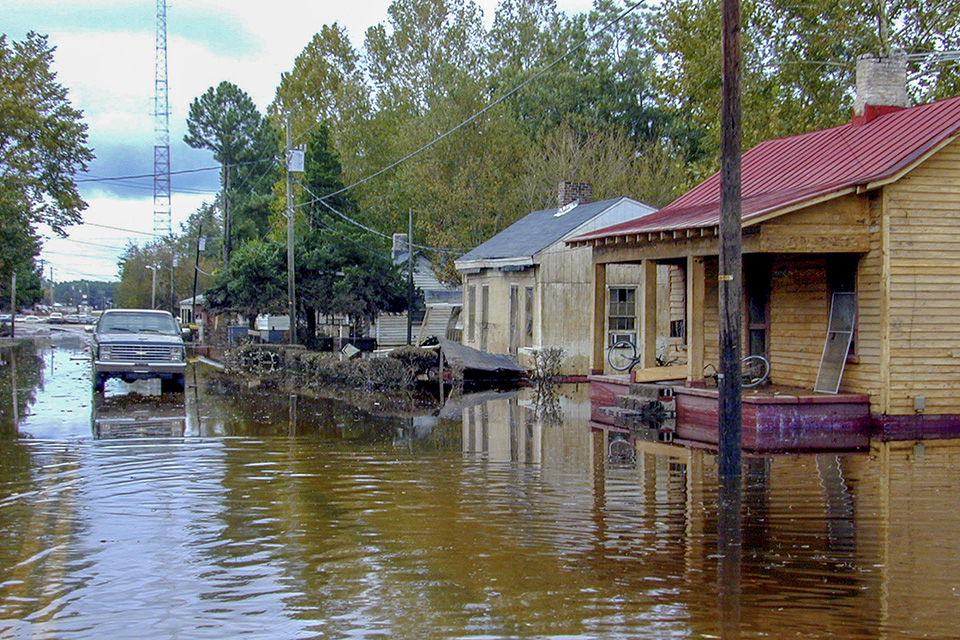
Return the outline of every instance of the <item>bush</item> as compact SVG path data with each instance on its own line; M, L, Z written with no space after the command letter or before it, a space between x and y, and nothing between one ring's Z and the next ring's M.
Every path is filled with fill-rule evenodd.
M438 354L436 351L412 346L406 346L395 349L389 353L389 358L395 359L402 363L410 372L414 379L421 375L426 374L432 369L438 366Z
M362 358L342 361L336 356L327 353L309 352L298 353L292 368L300 383L313 388L330 387L369 390L400 390L412 387L417 375L409 366L399 359L393 358Z

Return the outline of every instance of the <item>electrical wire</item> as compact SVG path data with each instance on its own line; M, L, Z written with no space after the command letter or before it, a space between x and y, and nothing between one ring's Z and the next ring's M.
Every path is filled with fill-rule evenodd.
M339 190L326 195L325 198L335 196L361 185L404 163L430 148L472 122L493 108L511 97L520 91L591 41L621 21L638 8L645 4L647 0L641 0L629 6L617 16L595 30L571 48L512 89L488 104L452 128L436 137L432 140L394 162L367 176Z
M328 203L321 197L317 195L299 180L296 180L297 184L301 186L306 192L314 198L310 202L314 203L318 202L335 214L346 221L370 233L392 241L392 236L369 227L343 213ZM457 248L447 248L433 247L409 243L409 246L416 248L434 252L459 254L464 252L467 249ZM297 206L303 207L310 203L305 203Z

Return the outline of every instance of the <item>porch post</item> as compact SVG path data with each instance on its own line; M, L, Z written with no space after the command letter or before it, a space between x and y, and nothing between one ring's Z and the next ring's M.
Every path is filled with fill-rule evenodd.
M688 382L699 382L703 381L704 355L704 325L705 269L703 257L688 256L686 272L686 320L687 364L688 368L687 377Z
M592 314L593 342L591 369L602 373L604 369L604 360L606 328L606 269L606 263L594 263L594 276L593 280L594 290L594 296Z
M641 364L642 368L651 368L656 366L657 308L657 262L647 259L642 261L641 300L641 310L640 310L642 358Z

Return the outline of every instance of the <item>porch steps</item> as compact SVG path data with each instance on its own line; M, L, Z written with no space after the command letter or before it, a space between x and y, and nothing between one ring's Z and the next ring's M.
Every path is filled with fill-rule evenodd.
M676 428L676 402L670 387L654 384L635 383L631 385L629 394L617 396L613 407L603 407L599 409L602 414L614 417L615 426L627 429L638 439L649 441L671 442Z

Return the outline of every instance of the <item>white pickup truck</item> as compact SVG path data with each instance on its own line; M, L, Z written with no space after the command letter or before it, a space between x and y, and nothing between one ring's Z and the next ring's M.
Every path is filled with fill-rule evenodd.
M160 378L163 391L182 391L184 387L186 364L185 349L179 325L170 312L144 309L111 309L103 312L94 329L91 347L94 390L101 393L108 378L119 378L127 382L141 379Z

